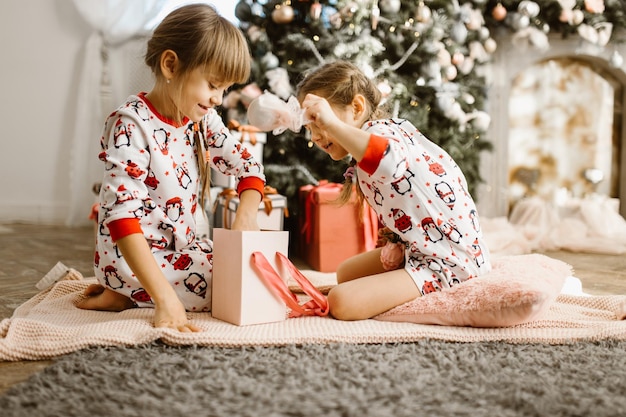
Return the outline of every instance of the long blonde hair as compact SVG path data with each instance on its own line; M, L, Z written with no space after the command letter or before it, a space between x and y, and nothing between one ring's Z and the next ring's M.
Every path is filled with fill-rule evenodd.
M157 26L148 42L144 61L151 69L157 79L163 76L160 69L160 60L163 53L168 50L174 51L179 59L179 64L175 75L179 81L174 95L180 98L186 81L193 70L201 67L215 77L215 81L224 84L243 83L249 81L251 64L249 47L243 33L225 18L219 15L213 6L206 4L190 4L174 10ZM205 196L209 194L210 180L210 170L204 156L207 150L204 138L204 129L195 125L194 130L194 139L201 182L199 201L204 206ZM181 123L185 116L178 112L177 121Z
M335 61L323 64L307 73L297 87L297 98L301 102L307 94L311 93L325 98L331 105L344 106L350 105L357 94L362 94L365 98L369 113L368 121L386 117L388 113L386 109L380 106L382 94L372 79L368 77L355 65L347 61ZM346 176L338 202L344 204L351 200L354 184L352 176ZM357 185L356 190L359 204L363 202L363 194ZM350 166L354 166L356 162L353 158L350 162ZM356 178L356 170L353 177Z

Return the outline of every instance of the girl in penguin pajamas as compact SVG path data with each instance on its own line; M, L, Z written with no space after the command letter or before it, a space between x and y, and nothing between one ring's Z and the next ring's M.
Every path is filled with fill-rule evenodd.
M221 105L224 93L232 84L247 82L250 72L250 57L246 40L240 31L208 5L194 4L175 9L157 27L147 45L145 61L155 75L155 84L150 92L133 95L107 118L104 126L99 157L104 163L104 173L99 198L98 229L94 269L98 283L88 287L78 305L82 309L119 311L135 307L154 308L154 326L172 328L184 332L201 330L187 319L187 311L199 312L211 310L212 253L213 242L199 239L196 233L195 211L203 210L205 197L209 191L209 172L213 157L225 160L228 166L227 174L236 176L240 203L232 228L238 230L259 230L257 215L265 183L263 168L230 134L214 107Z
M337 269L337 284L328 294L330 314L337 319L346 320L367 319L428 293L443 290L466 280L488 273L491 269L489 253L483 238L474 202L468 192L465 177L453 159L441 148L429 140L408 120L387 118L380 107L381 95L375 84L354 65L343 61L324 64L308 73L299 84L297 96L303 110L312 141L337 162L351 155L351 165L348 169L341 200L348 201L356 182L357 194L374 209L383 228L378 248L355 256L342 262ZM395 250L400 256L391 257Z

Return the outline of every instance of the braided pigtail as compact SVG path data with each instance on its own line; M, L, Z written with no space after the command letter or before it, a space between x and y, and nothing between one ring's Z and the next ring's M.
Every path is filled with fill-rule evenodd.
M202 210L206 208L206 203L210 203L207 198L210 200L210 190L211 172L209 164L210 158L210 154L208 148L208 143L206 137L206 133L203 122L193 123L194 137L194 143L196 148L199 177L200 184L199 191L198 201Z

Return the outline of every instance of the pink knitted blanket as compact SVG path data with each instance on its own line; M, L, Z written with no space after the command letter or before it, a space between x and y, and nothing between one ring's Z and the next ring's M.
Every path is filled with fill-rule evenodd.
M626 339L626 296L593 296L589 297L560 295L550 308L550 312L540 320L505 328L479 328L430 325L372 320L345 322L326 317L307 317L288 319L282 322L239 327L213 318L208 313L190 313L191 320L203 330L197 333L182 333L169 329L152 327L152 309L133 309L115 313L80 310L74 306L88 284L95 282L93 278L83 279L76 271L73 276L40 293L16 309L12 317L0 322L0 360L7 361L48 359L92 346L135 346L159 340L171 345L235 346L251 345L268 346L313 343L370 343L409 342L427 338L448 341L468 342L497 341L512 343L536 343L559 344L577 341L592 341L606 339Z

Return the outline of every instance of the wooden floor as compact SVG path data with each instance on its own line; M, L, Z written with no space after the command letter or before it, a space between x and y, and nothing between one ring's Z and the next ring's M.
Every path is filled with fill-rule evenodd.
M0 320L12 316L13 310L38 292L35 285L58 261L77 270L87 277L93 276L92 266L93 248L93 228L69 228L54 226L12 224L0 226ZM605 255L562 252L550 252L545 254L573 265L577 277L581 279L584 291L593 295L616 294L626 294L626 255ZM48 366L53 361L24 361L20 362L0 362L0 394L12 385L26 379L32 374Z

